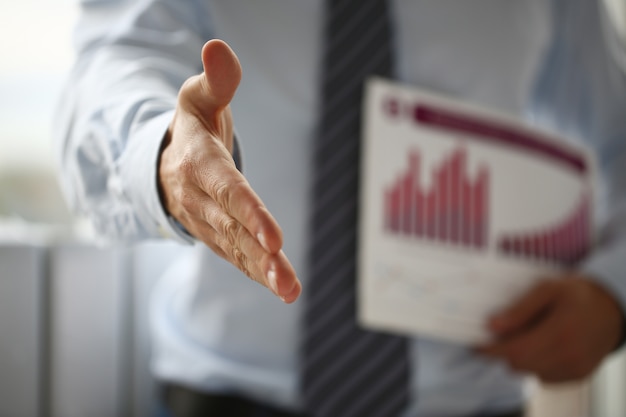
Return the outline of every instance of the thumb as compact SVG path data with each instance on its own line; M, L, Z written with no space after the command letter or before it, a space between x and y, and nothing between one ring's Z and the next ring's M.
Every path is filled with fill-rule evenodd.
M558 284L552 280L544 280L539 283L510 306L506 309L491 317L488 324L489 328L498 336L514 333L530 324L549 308L558 294Z
M241 80L242 69L238 58L229 46L224 41L217 39L207 41L202 50L202 59L204 72L201 83L206 94L204 104L209 108L205 109L213 113L218 112L224 108L230 103Z

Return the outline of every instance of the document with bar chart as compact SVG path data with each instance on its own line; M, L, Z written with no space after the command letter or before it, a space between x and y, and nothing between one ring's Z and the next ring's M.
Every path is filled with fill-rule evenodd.
M371 79L366 90L362 159L359 239L359 321L367 327L412 335L428 336L466 344L482 343L490 338L484 326L488 317L508 305L540 279L554 277L586 256L592 243L592 217L594 165L590 154L572 141L533 128L499 114L422 91L411 89L380 79Z

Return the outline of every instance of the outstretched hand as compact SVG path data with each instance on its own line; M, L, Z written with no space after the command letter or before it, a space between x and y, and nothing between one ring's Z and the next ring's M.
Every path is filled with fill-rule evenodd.
M161 155L158 172L159 184L162 202L167 211L194 236L254 280L269 288L286 303L295 302L301 291L301 286L293 268L282 250L282 232L278 224L245 178L237 169L232 158L233 140L233 122L229 103L232 99L241 79L241 67L237 57L227 44L219 40L213 40L206 43L202 51L203 73L188 79L181 88L174 117L169 127Z

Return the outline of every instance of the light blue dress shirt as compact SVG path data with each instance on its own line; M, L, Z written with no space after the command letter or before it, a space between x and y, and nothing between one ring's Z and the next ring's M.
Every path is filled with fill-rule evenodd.
M306 287L308 273L305 261L309 212L310 156L316 118L322 13L321 0L82 0L82 12L75 36L78 59L61 104L55 132L64 189L73 209L89 217L102 235L116 240L133 241L152 238L172 238L188 244L191 240L174 225L160 206L156 185L156 164L160 143L173 114L178 88L187 77L201 71L200 51L204 42L214 36L226 40L238 54L243 68L243 80L232 105L243 153L244 173L284 229L285 250ZM596 150L601 168L595 218L602 244L581 267L608 288L626 306L626 138L626 57L602 7L594 0L391 0L395 31L398 81L475 103L557 129ZM157 377L205 390L236 393L295 410L300 407L298 380L298 339L302 302L285 306L268 291L248 279L201 244L196 244L187 256L167 271L155 290L151 313L154 339L153 369ZM412 401L406 416L458 416L515 408L522 403L521 381L500 364L477 356L461 346L420 339L412 341Z

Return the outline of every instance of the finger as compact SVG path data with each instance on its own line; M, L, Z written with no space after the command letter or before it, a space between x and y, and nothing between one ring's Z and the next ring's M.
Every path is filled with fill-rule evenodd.
M218 112L227 106L231 101L240 82L242 73L240 62L236 55L228 45L222 40L215 39L207 42L204 46L202 52L202 59L204 70L204 75L201 80L206 97L204 101L207 114L213 114Z
M278 223L267 209L260 198L251 187L243 175L231 164L224 164L216 163L204 168L206 172L199 172L197 180L202 190L219 205L220 211L226 213L233 218L247 230L251 235L255 237L267 252L275 254L281 249L283 241L282 231ZM212 225L217 220L211 220L211 207L205 207L205 220Z
M272 256L271 262L276 275L276 280L277 290L281 299L286 303L292 303L298 298L301 293L301 284L297 277L293 268L282 249L280 252Z
M204 218L206 222L217 226L216 220L210 220L211 210L218 209L207 202L204 197L208 196L218 204L220 211L224 212L238 221L255 237L267 252L276 253L282 248L282 231L277 222L265 207L261 200L251 187L243 175L226 155L226 151L220 147L205 147L193 155L184 169L184 175L188 176L194 189L187 188L179 199L184 211L194 217ZM212 163L201 163L208 160ZM182 214L176 213L180 219Z
M193 219L191 223L195 232L194 235L196 239L200 240L206 244L212 251L222 258L229 262L230 262L230 256L222 248L219 241L220 240L218 232L209 225L200 219ZM256 281L253 277L249 277L251 278Z
M509 338L504 339L478 349L478 352L491 357L503 359L513 370L520 372L527 372L537 374L541 374L549 371L559 359L559 354L560 350L558 341L556 329L559 324L556 315L551 315L536 325L527 330L517 334Z
M295 301L300 292L294 294L294 288L299 287L299 283L294 269L282 250L274 255L264 250L256 239L252 237L246 229L231 218L231 225L226 231L227 235L220 235L222 248L231 255L234 264L241 265L240 269L247 271L254 279L270 289L278 296L285 300Z
M198 206L202 207L201 218L196 220L211 227L206 233L219 247L222 253L226 253L226 259L236 266L250 277L271 289L276 295L294 301L300 291L294 292L294 289L299 283L294 269L282 251L274 254L266 251L255 237L240 223L221 209L217 202L205 196Z
M533 321L537 320L551 305L557 294L557 286L555 282L546 280L541 282L525 294L508 308L496 314L489 319L488 326L497 336L501 336L521 331L524 328L532 325Z
M194 219L192 223L201 240L207 244L214 252L241 270L245 275L271 290L279 297L293 301L299 296L299 291L294 291L300 284L291 265L282 251L277 254L270 254L262 249L256 240L244 231L242 236L238 239L238 244L233 245L230 238L225 236L201 219Z

